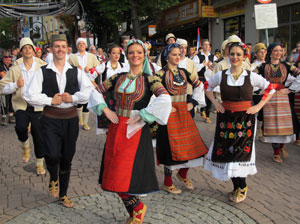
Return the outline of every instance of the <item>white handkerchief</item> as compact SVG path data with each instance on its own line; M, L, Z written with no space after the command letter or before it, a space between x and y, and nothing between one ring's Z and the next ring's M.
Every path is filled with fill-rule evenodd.
M129 139L139 131L146 123L141 119L142 120L140 120L134 124L128 125L127 127L127 131L126 135L127 139ZM139 116L139 111L137 110L133 110L135 111L132 111L130 118L132 118L138 116Z

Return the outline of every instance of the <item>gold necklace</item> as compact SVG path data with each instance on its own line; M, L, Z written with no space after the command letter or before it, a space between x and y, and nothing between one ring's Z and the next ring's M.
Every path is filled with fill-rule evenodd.
M275 65L271 63L270 66L273 73L276 73L278 71L280 64L281 63L279 63Z
M235 81L239 79L240 75L244 72L242 70L242 72L236 75L231 74Z
M118 66L118 64L117 62L114 66L111 62L111 66L114 71Z

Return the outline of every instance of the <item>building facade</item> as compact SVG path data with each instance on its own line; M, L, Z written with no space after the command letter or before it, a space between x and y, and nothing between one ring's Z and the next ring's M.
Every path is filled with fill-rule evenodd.
M214 48L220 48L222 41L232 34L237 34L246 43L250 43L254 44L258 42L262 42L266 43L266 34L265 30L256 30L254 4L261 4L255 0L220 0L214 1L213 5L219 16L216 18L212 19L212 38L211 40ZM278 28L268 29L269 44L276 41L280 42L286 46L289 53L296 45L296 42L300 40L300 0L272 0L272 3L276 3L277 7L278 24Z

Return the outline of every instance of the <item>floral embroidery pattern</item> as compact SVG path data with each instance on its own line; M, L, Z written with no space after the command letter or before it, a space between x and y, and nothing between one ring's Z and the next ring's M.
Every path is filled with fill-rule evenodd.
M247 131L247 136L250 137L251 137L252 133L250 129Z
M250 152L250 147L249 146L245 146L243 150L248 153Z
M224 127L224 122L221 122L220 124L220 128L223 129Z
M238 137L242 137L243 136L243 132L241 131L238 132Z
M218 150L217 153L218 156L223 154L223 149L222 148Z
M220 121L216 129L217 129L216 137L218 142L215 142L213 158L214 156L214 161L233 161L241 159L243 160L248 159L252 151L251 151L253 139L253 130L255 122L254 123L253 116L244 120L242 119L237 122L224 121Z
M243 127L241 123L237 123L236 128L238 129L242 129Z

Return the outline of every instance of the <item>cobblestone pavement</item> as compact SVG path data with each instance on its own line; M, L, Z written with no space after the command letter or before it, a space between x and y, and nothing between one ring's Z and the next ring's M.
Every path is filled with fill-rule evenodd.
M258 173L246 179L249 186L248 197L243 203L233 204L228 201L228 194L232 189L231 181L222 182L213 178L209 172L205 171L201 167L190 169L189 176L197 188L192 192L184 191L182 195L174 196L161 191L147 196L141 199L149 206L145 219L145 223L268 223L300 223L300 148L291 144L287 145L289 156L282 164L277 164L272 161L272 150L270 144L266 144L256 141ZM24 164L21 159L22 152L14 131L13 124L8 127L0 127L1 138L0 155L0 223L97 223L123 223L127 216L126 212L118 197L114 194L102 191L97 182L103 145L106 136L96 136L94 128L89 132L81 130L77 144L77 151L73 161L72 173L68 195L75 201L74 209L65 209L47 194L47 188L49 176L36 176L34 153L31 153L32 157L29 164ZM197 113L196 122L201 135L208 147L213 138L214 130L215 114L212 115L212 124L206 124ZM163 172L162 167L157 167L158 182L162 185L163 181ZM183 188L182 184L174 178L174 182L178 187ZM94 117L90 117L90 123L95 126Z

